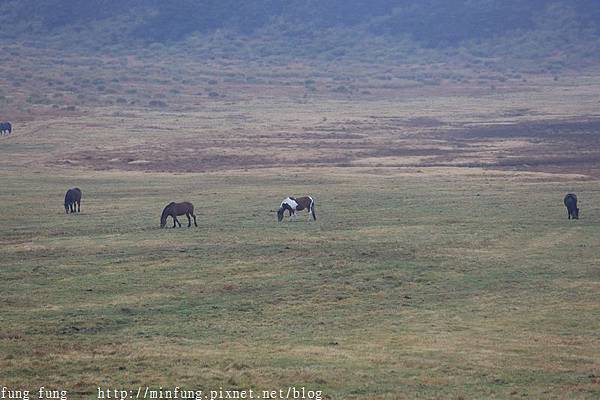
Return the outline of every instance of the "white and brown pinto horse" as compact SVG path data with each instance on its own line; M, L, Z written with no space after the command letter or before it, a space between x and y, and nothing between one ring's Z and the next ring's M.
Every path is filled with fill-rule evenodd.
M312 215L313 220L316 220L315 207L315 202L313 198L309 196L294 198L296 197L288 197L282 201L279 209L277 213L278 221L281 222L284 216L285 211L288 210L290 218L297 219L297 211L300 211L306 209L310 215Z

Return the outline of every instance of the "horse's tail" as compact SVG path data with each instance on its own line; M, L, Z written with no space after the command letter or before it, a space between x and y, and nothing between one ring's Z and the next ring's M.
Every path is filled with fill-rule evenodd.
M311 214L313 218L313 220L316 220L315 206L315 202L314 199L311 198L311 203L310 208Z

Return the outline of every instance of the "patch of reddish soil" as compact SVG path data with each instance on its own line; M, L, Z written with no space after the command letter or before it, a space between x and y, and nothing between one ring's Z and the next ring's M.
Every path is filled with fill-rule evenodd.
M465 125L457 127L442 126L441 122L433 119L411 120L373 118L366 121L353 121L343 125L319 125L301 132L269 132L224 139L189 139L172 143L154 143L118 150L98 150L67 154L52 164L69 163L98 170L112 169L173 172L189 172L286 166L333 166L360 165L361 159L391 158L399 160L397 166L426 167L479 167L495 169L509 169L558 173L571 173L600 176L600 118L550 120L499 125ZM402 157L417 157L421 161L402 162Z

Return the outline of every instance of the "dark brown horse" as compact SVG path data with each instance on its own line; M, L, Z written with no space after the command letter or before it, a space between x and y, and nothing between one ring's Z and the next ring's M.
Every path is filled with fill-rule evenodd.
M178 223L180 228L182 226L176 216L186 215L188 219L188 227L191 227L191 220L190 216L193 217L194 224L197 228L196 217L194 214L194 207L192 203L186 202L179 203L171 202L164 208L161 216L160 223L160 227L164 228L168 218L170 215L173 219L173 228L175 228Z
M579 209L577 206L577 196L573 193L568 193L564 198L564 205L566 206L568 214L568 219L579 219Z
M69 189L66 193L64 203L65 211L68 215L69 211L72 213L76 212L80 212L80 205L82 194L81 190L78 188Z
M10 122L0 122L0 136L3 136L5 133L10 134L12 133L12 126Z

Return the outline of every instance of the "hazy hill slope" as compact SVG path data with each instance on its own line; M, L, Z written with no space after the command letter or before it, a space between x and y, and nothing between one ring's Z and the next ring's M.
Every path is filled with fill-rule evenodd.
M579 0L574 2L565 0L490 0L484 1L462 0L330 0L326 1L306 0L248 0L241 2L234 0L182 0L170 1L148 0L123 0L118 2L109 0L6 0L1 3L2 23L0 30L3 36L27 33L40 33L55 32L61 28L116 18L124 15L128 17L128 31L132 38L160 40L175 40L194 32L204 32L216 29L229 29L248 33L260 28L278 18L313 29L340 26L360 26L366 30L381 34L408 34L419 40L432 45L455 44L463 40L478 39L505 34L517 29L530 30L535 28L537 17L543 17L549 7L559 8L572 14L574 21L583 29L593 29L597 35L600 22L600 2L593 0Z
M150 0L44 0L5 0L0 2L0 39L4 42L17 40L93 50L109 47L130 48L156 43L174 46L196 37L202 45L217 35L227 34L226 43L213 43L212 47L221 49L239 38L250 41L248 53L254 54L262 48L277 49L274 53L308 55L336 47L336 54L363 53L376 47L398 53L398 42L408 51L419 49L463 49L488 57L514 57L525 59L551 58L559 54L569 54L568 63L577 64L597 59L600 31L600 0L479 0L327 0L174 0L170 1ZM231 53L240 49L228 48Z

